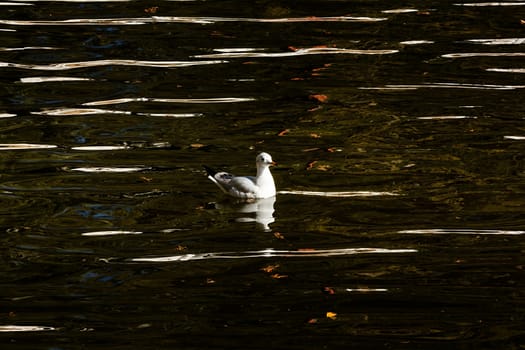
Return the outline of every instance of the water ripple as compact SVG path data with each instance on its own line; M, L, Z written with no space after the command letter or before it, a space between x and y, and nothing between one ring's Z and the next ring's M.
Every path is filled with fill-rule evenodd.
M81 105L86 106L101 106L108 105L121 104L135 102L146 102L169 103L201 104L231 103L244 102L248 102L255 101L255 98L242 98L234 97L212 98L177 98L175 99L159 98L139 97L137 98L126 98L106 100L96 101L84 103Z
M493 72L514 73L525 73L525 68L487 68L486 71Z
M466 43L480 44L485 45L520 45L525 44L525 38L502 38L494 39L496 38L492 39L473 39L465 40Z
M0 24L9 25L27 26L44 25L52 26L91 25L141 25L153 23L179 23L202 24L210 24L224 22L242 22L265 23L286 23L309 22L376 22L388 20L385 18L361 17L341 16L319 17L314 16L286 18L252 18L220 17L190 17L168 16L153 16L151 17L125 18L86 18L59 20L0 20Z
M510 90L521 89L525 88L525 85L506 85L484 84L475 84L453 83L429 83L427 84L403 84L397 85L391 84L383 86L377 87L359 87L359 89L364 90L414 90L422 88L429 88L452 89L462 89L485 90Z
M467 235L521 235L525 234L525 231L511 230L505 230L471 229L416 229L414 230L402 230L397 233L406 234L442 234Z
M70 82L89 81L93 81L95 80L91 78L69 77L64 77L56 76L54 77L28 77L22 78L21 77L20 82L25 83L37 83L58 82Z
M427 44L431 44L435 43L434 41L426 40L407 40L409 41L404 41L400 42L400 44L405 45L418 45Z
M382 55L398 53L398 50L385 49L369 50L350 49L327 47L313 47L311 48L307 48L295 49L291 51L281 52L254 52L252 48L244 52L238 51L222 52L213 54L195 55L194 58L204 58L208 59L219 58L272 58L291 57L309 55L334 54L343 54L366 55Z
M414 13L419 11L418 9L410 8L401 8L399 9L382 10L381 12L383 13L390 14L399 14L410 13Z
M125 111L104 109L86 108L59 108L55 109L47 109L42 111L36 112L30 112L35 115L52 116L80 116L84 115L107 114L113 114L130 115L133 113L130 111Z
M82 151L105 151L122 150L126 150L130 148L129 146L125 145L120 145L116 146L112 145L96 145L92 146L78 146L70 148L73 150Z
M457 6L478 7L482 7L503 6L525 6L525 2L482 2L480 3L456 3L452 5Z
M0 332L25 332L46 331L53 331L57 330L56 328L47 326L30 326L8 325L3 325L1 326L0 327Z
M288 258L307 257L326 257L365 254L392 254L415 253L419 251L412 249L395 249L373 248L353 248L331 249L324 249L318 250L314 249L296 250L277 250L271 248L267 249L254 251L228 252L223 252L191 254L187 254L161 257L139 258L134 258L130 261L139 262L163 262L205 260L214 259L238 259L261 258L288 257Z
M130 116L133 115L151 117L184 118L189 118L200 117L204 115L201 113L156 113L140 112L136 112L121 110L106 109L92 108L59 108L55 109L47 109L42 111L34 112L30 113L34 115L49 116L79 116L94 115L105 114L128 115Z
M55 145L41 144L40 144L18 143L11 143L7 144L0 144L0 151L7 150L25 150L44 149L50 149L59 147Z
M35 50L58 50L61 48L53 47L11 47L13 48L5 47L0 47L0 52L20 51Z
M33 4L32 3L14 2L0 2L0 6L33 6Z
M153 61L131 60L123 60L116 59L112 60L100 60L75 62L55 63L44 65L24 64L9 62L0 62L0 67L25 69L34 70L58 71L94 67L117 65L124 66L135 66L159 68L177 68L195 66L228 63L225 61Z
M417 119L422 120L448 120L467 119L476 119L478 118L474 116L458 115L443 115L441 116L427 116L417 117Z
M287 194L298 195L311 196L334 197L342 197L340 198L349 197L365 197L388 196L397 196L399 193L391 192L364 191L336 191L332 192L312 191L306 191L292 190L288 191L284 190L277 193L286 195Z
M525 52L472 52L470 53L453 53L445 54L441 55L441 57L446 58L460 58L483 57L521 57L525 56Z
M143 167L82 167L67 169L62 169L69 171L73 171L89 173L127 173L138 172L152 169L148 167L141 166Z
M142 232L136 231L135 231L113 230L111 231L101 231L85 232L81 234L82 236L95 237L105 236L122 235L135 235L142 234Z

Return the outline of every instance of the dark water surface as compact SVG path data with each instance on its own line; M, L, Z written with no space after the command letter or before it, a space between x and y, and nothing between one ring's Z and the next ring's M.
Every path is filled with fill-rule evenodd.
M355 349L403 348L524 349L525 343L524 235L525 231L525 121L525 2L428 1L128 1L25 1L0 2L0 342L5 349ZM242 174L253 174L256 153L265 150L280 164L273 171L280 194L273 200L243 204L224 198L203 173L202 163Z

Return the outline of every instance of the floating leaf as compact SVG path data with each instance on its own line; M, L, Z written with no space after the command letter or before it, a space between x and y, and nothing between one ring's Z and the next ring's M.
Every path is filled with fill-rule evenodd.
M317 101L322 103L326 103L328 101L328 97L327 95L319 94L313 94L309 96L309 98Z
M273 234L275 238L280 239L285 239L285 237L279 232L274 232L274 234Z
M285 129L283 130L277 134L279 135L277 136L284 136L289 133L290 130L289 129Z
M334 295L336 293L334 288L330 287L324 287L323 289L323 293L330 295Z
M312 170L317 162L318 161L312 161L308 163L306 169L307 170Z
M276 279L288 278L288 275L282 275L277 273L272 275L269 277Z
M267 272L265 273L270 273L276 270L276 269L280 267L279 263L274 265L269 265L260 269L262 271Z
M149 14L153 14L157 13L157 12L159 8L158 6L155 6L151 7L144 9L144 12Z
M316 324L318 321L318 319L314 318L311 319L307 321L309 322L306 323L311 324Z
M327 312L326 315L326 317L331 319L334 320L337 318L337 314L333 312Z

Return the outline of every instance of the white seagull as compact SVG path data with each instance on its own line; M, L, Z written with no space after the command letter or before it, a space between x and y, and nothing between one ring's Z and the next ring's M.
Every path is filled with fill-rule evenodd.
M269 153L261 152L256 158L257 173L255 177L251 176L237 176L224 172L218 172L209 167L205 166L209 179L217 185L223 192L236 198L251 199L256 199L269 198L276 195L276 190L274 180L270 171L270 166L275 165Z

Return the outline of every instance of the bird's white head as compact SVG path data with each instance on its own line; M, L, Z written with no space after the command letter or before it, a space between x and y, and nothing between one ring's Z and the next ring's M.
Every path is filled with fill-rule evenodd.
M256 158L256 161L257 165L267 165L267 166L271 165L275 165L275 163L272 159L271 155L265 152L261 152Z

